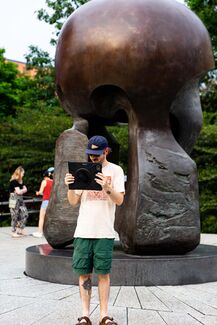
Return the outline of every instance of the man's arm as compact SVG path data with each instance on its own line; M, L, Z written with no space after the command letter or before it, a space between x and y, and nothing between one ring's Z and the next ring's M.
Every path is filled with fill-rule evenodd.
M124 194L126 194L122 192L118 192L114 191L111 187L110 189L106 190L106 192L109 196L112 201L117 205L119 206L122 205L124 198Z
M74 190L68 190L67 195L69 203L73 206L76 206L80 201L80 196L76 194Z
M70 190L68 189L67 195L69 203L73 206L76 206L80 201L80 196L75 193L75 190ZM74 176L71 175L73 174L67 173L65 176L65 185L69 186L67 185L74 183Z
M100 173L97 173L97 178L95 178L95 181L102 186L103 189L114 203L119 206L123 203L124 197L125 192L118 192L113 189L112 188L108 182L107 178L104 174Z

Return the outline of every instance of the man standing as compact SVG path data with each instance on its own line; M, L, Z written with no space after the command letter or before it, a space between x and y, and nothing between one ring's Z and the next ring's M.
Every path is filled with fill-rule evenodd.
M79 274L79 286L83 312L76 325L90 325L92 324L89 318L90 310L91 286L91 277L93 269L98 276L98 286L100 306L100 325L117 325L112 318L108 316L108 303L110 287L110 275L112 259L112 254L115 235L114 228L115 213L116 205L122 205L125 191L124 186L124 174L121 167L106 160L110 150L107 139L102 136L97 135L89 139L88 145L86 151L93 163L102 163L102 173L98 173L95 181L102 186L102 191L80 190L68 190L68 199L70 204L74 206L80 203L79 216L78 215L77 225L74 236L74 243L73 266L74 271ZM67 173L65 177L65 184L68 185L74 182L74 175Z

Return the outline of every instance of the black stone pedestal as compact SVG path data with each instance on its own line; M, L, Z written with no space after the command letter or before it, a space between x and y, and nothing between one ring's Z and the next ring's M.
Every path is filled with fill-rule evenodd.
M121 250L120 245L116 242L114 251L111 278L111 285L116 286L140 286L169 285L177 285L201 283L217 281L217 246L205 245L200 245L194 250L184 255L173 255L139 256L126 254ZM46 281L63 284L78 284L78 276L72 272L71 259L73 250L72 247L57 250L52 248L49 244L33 246L26 249L26 266L25 273L30 277ZM94 274L93 281L93 285L97 285L97 279Z

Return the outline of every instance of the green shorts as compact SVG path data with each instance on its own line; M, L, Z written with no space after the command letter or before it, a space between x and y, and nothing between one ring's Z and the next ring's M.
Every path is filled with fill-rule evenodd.
M73 243L74 249L73 257L72 262L72 266L74 271L79 274L91 274L94 268L95 273L100 274L109 274L111 270L112 258L113 247L114 243L114 239L110 239L104 238L97 239L75 238Z

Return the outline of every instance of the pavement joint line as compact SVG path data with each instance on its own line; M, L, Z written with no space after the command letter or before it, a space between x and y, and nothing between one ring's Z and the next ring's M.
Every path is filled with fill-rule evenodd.
M168 324L161 314L160 314L158 310L157 313L159 316L163 321L166 325L168 325Z
M70 295L62 297L63 298L55 299L51 299L54 300L62 301L74 295L70 294Z
M53 311L50 312L42 317L36 320L35 320L31 323L28 325L33 325L39 322L47 317L53 313Z
M179 301L189 307L195 310L203 315L206 315L203 313L199 310L191 305L184 301L180 298L173 294L171 296L175 299ZM167 291L166 294L168 294ZM160 287L159 289L161 289Z
M172 294L171 297L176 300L180 302L186 306L187 306L192 309L201 314L201 316L205 316L206 315L202 313L202 312L195 308L191 306L190 306L186 303L181 300ZM187 314L190 312L185 312L185 310L181 311L185 314ZM166 295L169 295L167 292L163 291ZM162 288L158 288L159 290ZM169 306L168 308L170 309Z
M77 291L76 293L70 294L67 296L57 299L58 300L60 301L68 298L73 296L74 295L78 293Z
M189 313L188 314L188 315L200 323L204 325L206 324L202 322L195 317ZM205 316L205 315L204 314L204 316Z
M164 301L159 298L153 291L151 291L150 287L148 288L149 290L155 297L156 298L168 309L170 309L169 305L168 307L167 305ZM155 286L155 287L159 288L156 286Z
M114 307L122 308L126 308L136 310L144 310L142 308L138 307L131 307L133 306L129 307L117 305ZM148 310L149 310L149 309L148 308Z
M193 300L199 302L199 303L207 306L216 310L217 312L217 307L211 305L203 301L202 301L196 297L196 299L194 296ZM175 296L173 297L175 297L184 303L187 304L186 302L182 301L182 299L186 299L184 297L182 298ZM189 296L185 293L180 294L182 295L189 299ZM209 316L215 316L212 314L203 314ZM190 305L189 306L193 308L195 308ZM216 315L217 317L217 314Z
M39 295L41 296L45 296L49 294L58 293L56 292L64 291L66 288L60 290L56 290L48 292L41 294ZM38 296L37 295L37 297L38 297Z
M206 303L205 302L206 305L217 310L217 307L210 305ZM209 315L212 316L214 315Z
M187 306L195 310L200 313L204 316L207 315L203 313L199 310L191 305L184 301L180 298L177 297L173 295L173 297L181 302Z
M119 295L119 294L121 290L122 285L121 287L120 285L120 287L117 294L115 299L113 303L113 306L115 306L115 304Z
M160 311L165 312L169 312L169 310L157 309L149 308L145 308L143 307L140 309L145 310L149 310L151 311L162 312Z
M142 309L142 305L137 291L135 286L132 288L134 288L136 295L140 305L141 310Z
M99 306L99 305L98 303L95 307L96 308L93 308L92 312L91 310L90 317L92 315Z
M39 297L32 296L28 296L20 295L22 296L15 294L17 295L13 294L2 294L3 296L12 297L26 298L29 299L29 298L32 299L36 299Z
M23 305L10 310L8 310L4 312L0 313L0 319L1 317L1 316L14 311L21 309L26 306L29 306L35 303L36 302L30 302L32 303L28 303Z

